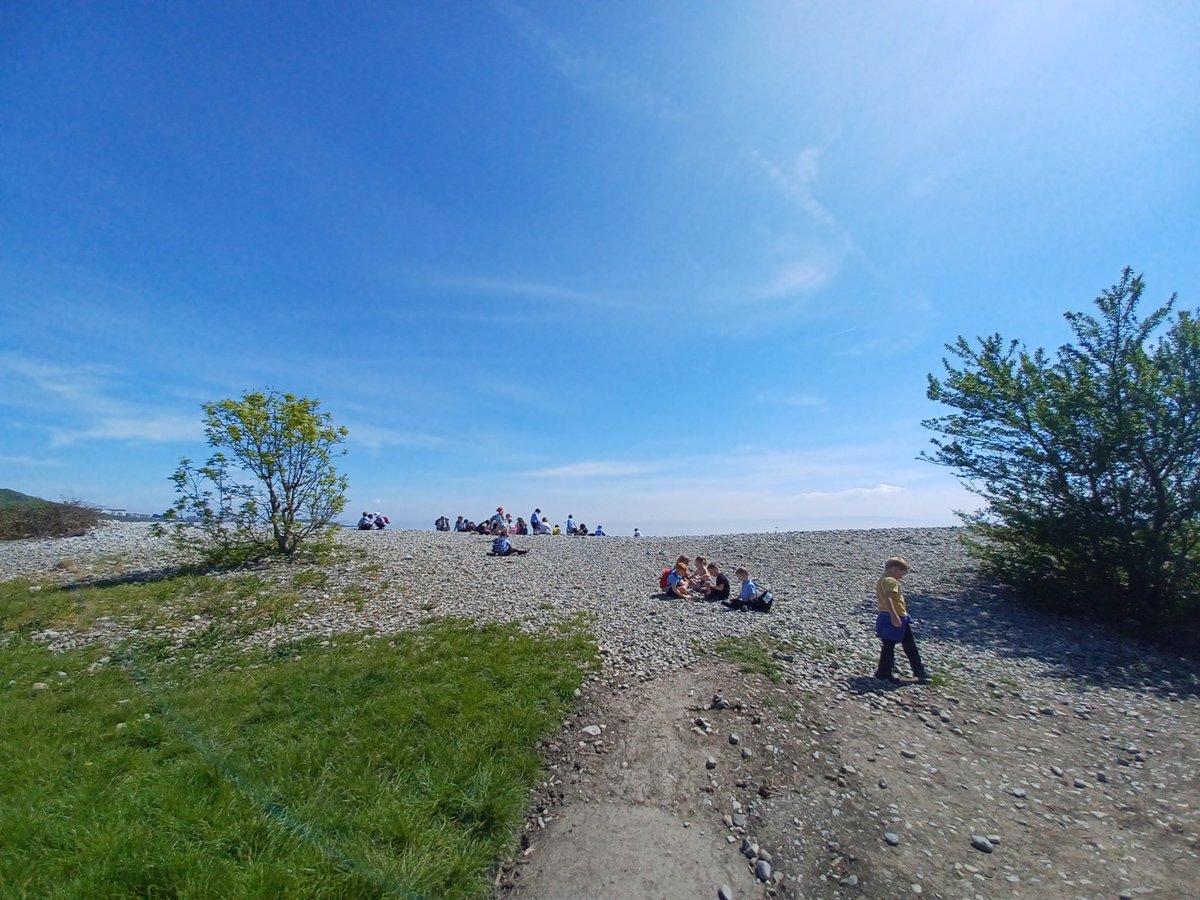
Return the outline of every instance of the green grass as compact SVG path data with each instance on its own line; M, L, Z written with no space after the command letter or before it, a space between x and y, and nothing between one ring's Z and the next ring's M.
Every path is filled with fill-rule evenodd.
M738 665L742 672L760 674L773 683L780 683L783 679L784 673L779 661L772 655L776 651L784 650L787 646L782 642L765 636L724 637L713 644L712 652Z
M239 651L230 639L266 623L274 613L257 578L240 576L230 579L186 579L70 591L0 583L0 745L6 749L0 782L0 884L6 897L487 897L490 868L514 848L529 790L539 774L538 742L558 727L587 668L596 664L594 647L578 630L529 635L517 627L438 620L413 633L385 638L340 637L324 648L314 639L260 651ZM130 641L105 665L101 647L54 654L27 638L30 630L80 625L103 615L178 621L193 614L213 617L188 646L170 648L162 636Z

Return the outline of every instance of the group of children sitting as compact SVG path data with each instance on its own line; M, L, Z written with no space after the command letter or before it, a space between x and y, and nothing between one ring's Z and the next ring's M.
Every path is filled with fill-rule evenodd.
M448 518L442 516L435 523L435 528L440 531L471 532L484 535L518 535L545 534L560 535L564 531L557 523L552 527L542 515L540 508L535 510L528 523L520 516L515 518L499 506L495 513L483 521L476 523L459 515L451 530ZM566 534L582 536L607 536L602 525L590 532L587 525L582 523L576 524L572 515L567 517Z
M689 600L719 601L725 607L736 610L745 609L762 612L769 612L774 602L773 596L769 590L760 590L744 567L737 568L733 574L742 582L737 598L731 598L731 586L728 578L722 573L718 564L709 562L702 556L696 556L694 570L689 570L689 557L680 555L672 568L664 568L660 580L660 586L668 597Z
M390 523L390 519L386 516L379 512L371 513L364 511L357 523L358 530L383 530Z

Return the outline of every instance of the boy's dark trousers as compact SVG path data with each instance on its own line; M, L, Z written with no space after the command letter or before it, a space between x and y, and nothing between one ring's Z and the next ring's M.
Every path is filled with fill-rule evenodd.
M906 624L902 642L902 646L911 666L915 678L922 678L926 675L910 624ZM895 664L895 647L897 642L881 639L882 646L877 673L878 677L891 677Z

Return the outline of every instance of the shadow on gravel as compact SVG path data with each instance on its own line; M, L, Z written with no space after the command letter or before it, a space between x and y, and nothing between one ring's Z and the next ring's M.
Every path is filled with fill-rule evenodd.
M165 568L128 572L114 576L94 578L86 578L64 583L60 586L63 591L68 591L86 588L99 588L129 585L149 584L181 576L190 572L179 567L169 567Z
M916 684L915 680L906 681L902 679L897 682L889 682L881 681L871 676L863 676L851 676L844 679L844 683L851 692L860 695L890 693Z
M264 562L228 566L226 568L183 564L143 570L124 572L118 575L93 578L83 578L63 583L60 589L67 591L87 588L150 584L181 577L227 574L233 572L247 572L262 571L269 567Z
M1000 585L981 582L961 592L934 597L915 593L908 595L918 643L932 639L954 642L969 648L980 648L1007 658L1036 659L1045 664L1048 677L1077 681L1101 687L1120 687L1160 695L1200 696L1200 681L1196 678L1197 662L1168 649L1128 637L1102 626L1028 608ZM936 672L936 656L931 662Z

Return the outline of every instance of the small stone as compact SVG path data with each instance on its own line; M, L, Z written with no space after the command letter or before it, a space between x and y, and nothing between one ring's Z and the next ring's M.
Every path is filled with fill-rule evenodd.
M1021 799L1025 798L1027 794L1026 790L1022 788L1014 788L1011 792L1012 796Z
M1100 783L1107 784L1108 782L1108 777L1104 771L1100 771L1096 773L1096 781Z
M597 725L594 724L583 727L581 733L590 737L600 737L602 733L602 729Z
M710 704L710 708L719 710L728 709L730 704L720 693L715 693Z
M732 816L733 827L744 828L747 822L747 817L743 814L736 814Z
M919 883L914 883L909 886L913 894L921 894L923 889Z
M32 690L48 690L48 684L43 682L37 682L32 685Z
M901 751L901 756L907 759L915 759L918 754L914 751L905 749Z
M731 732L728 737L729 744L735 746L739 744L740 740L740 736L735 732Z
M767 850L763 849L759 849L757 854L759 859L768 862L768 863L773 861L773 857Z
M1087 787L1087 783L1081 778L1075 778L1073 782L1074 787L1079 789L1083 789Z
M994 849L993 844L985 837L981 835L972 835L971 840L972 847L984 853L992 853Z
M733 900L733 890L728 884L723 884L719 887L718 894L718 900Z
M1064 774L1064 770L1059 767L1055 765L1050 765L1050 770L1055 776L1060 777Z
M754 869L755 875L759 881L766 882L771 879L771 864L764 860L759 860Z
M857 886L858 882L858 878L857 875L851 874L845 879L845 883L850 886Z
M878 786L882 789L887 789L888 785L887 781L884 779L879 779Z
M885 842L892 846L897 846L900 841L899 836L893 832L885 832L883 836Z
M710 755L706 758L705 765L705 769L712 770L716 768L717 762L715 758Z
M745 747L741 749L741 757L744 759L750 759L753 755L751 749Z

